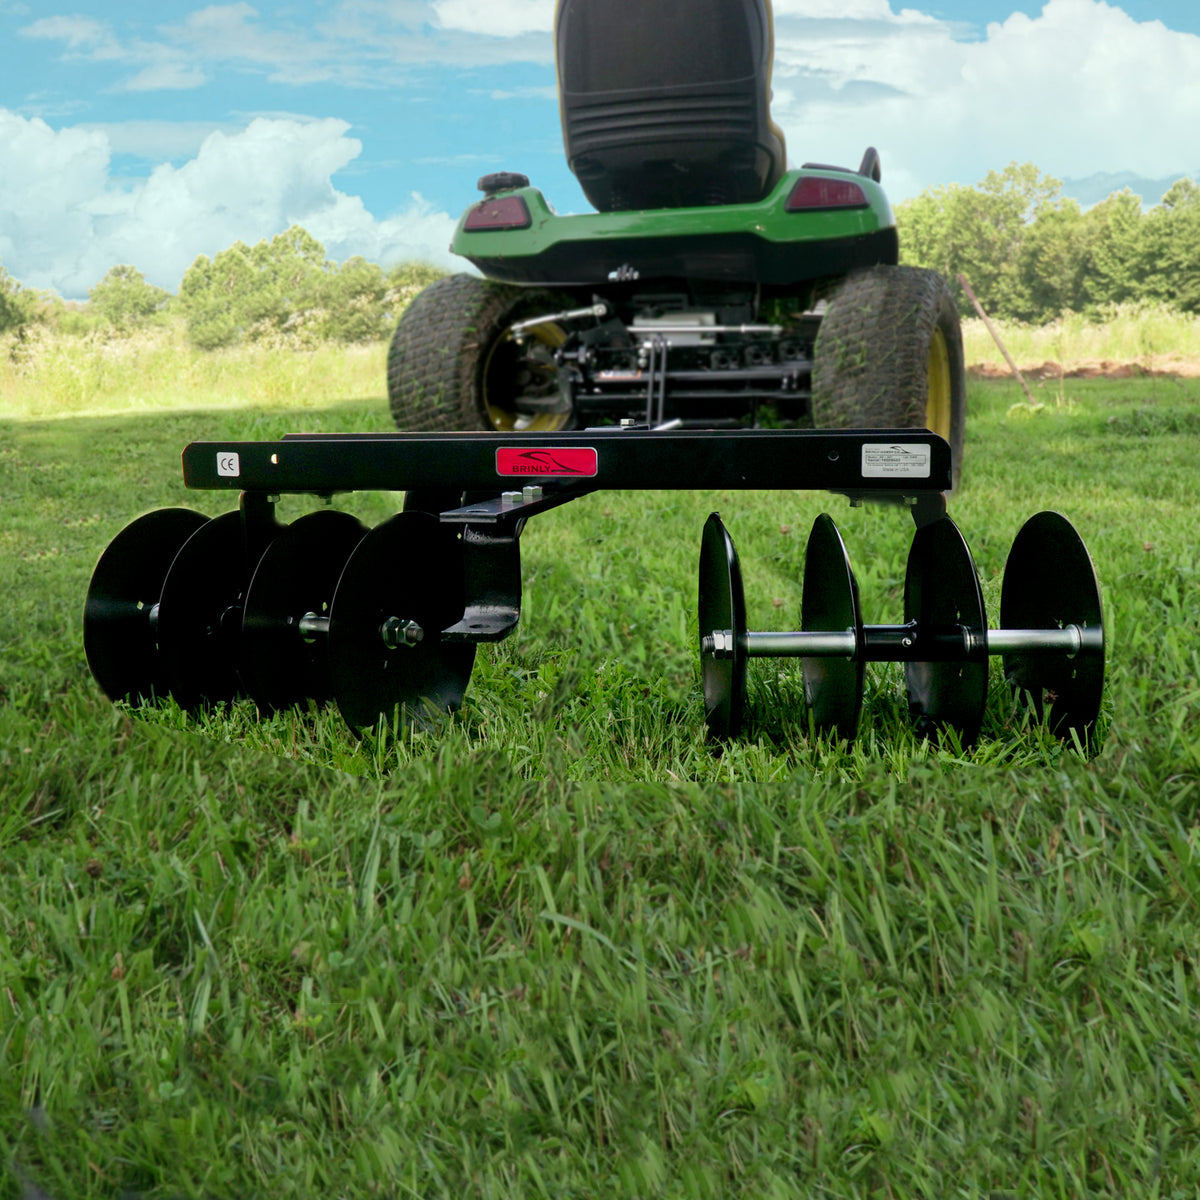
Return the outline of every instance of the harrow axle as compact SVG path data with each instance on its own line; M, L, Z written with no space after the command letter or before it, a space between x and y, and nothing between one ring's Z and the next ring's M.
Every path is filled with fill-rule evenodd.
M303 615L296 624L300 636L307 644L313 644L328 636L329 626L329 618L310 612Z
M1039 717L1049 697L1051 725L1062 736L1091 741L1099 711L1103 676L1104 639L1098 585L1083 543L1065 518L1047 511L1030 519L1019 534L1006 567L1003 594L1007 599L1004 610L1042 623L988 629L975 565L958 528L946 516L917 530L905 574L905 623L865 625L860 617L857 586L836 526L826 514L816 518L806 552L801 631L761 632L747 630L739 559L719 515L712 513L705 527L700 560L700 649L709 733L719 739L739 732L745 707L746 659L774 657L802 659L806 697L816 728L849 739L856 732L864 690L864 664L871 662L904 663L910 713L924 736L951 727L965 745L977 739L987 701L987 657L1001 655L1014 690L1028 694Z
M982 638L964 625L947 630L921 630L914 621L903 625L864 625L861 642L854 631L745 632L744 654L748 657L842 657L853 661L860 657L865 662L902 662L968 658L980 655L1001 655L1017 651L1065 653L1070 659L1085 648L1102 648L1098 630L1072 625L1059 629L988 629ZM701 653L727 657L733 655L733 630L715 631L701 639Z

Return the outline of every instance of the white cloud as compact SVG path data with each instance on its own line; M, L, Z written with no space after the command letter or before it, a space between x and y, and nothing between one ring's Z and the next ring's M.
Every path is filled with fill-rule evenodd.
M797 17L813 19L904 21L918 20L926 23L935 19L915 10L903 10L901 14L892 13L889 0L774 0L773 11L777 18Z
M68 50L74 51L86 48L94 52L99 48L108 48L114 45L111 33L104 23L89 17L80 15L75 16L58 15L39 19L24 27L19 32L25 36L34 38L65 41Z
M219 125L213 122L157 120L153 119L116 122L89 122L76 125L76 129L98 131L106 137L111 154L127 154L157 162L179 159L195 155L207 137L217 130L231 135L241 131L253 116L281 116L285 114L260 114L246 114L235 124ZM287 118L304 122L311 119L287 113Z
M807 10L822 16L833 9L832 0L786 0L777 10L774 118L784 129L792 159L855 164L868 143L880 148L888 194L896 201L937 182L972 182L1012 161L1030 161L1059 178L1121 168L1156 177L1194 167L1190 131L1200 125L1200 38L1151 22L1138 23L1120 9L1096 0L1049 0L1036 18L1019 14L989 26L982 41L959 41L951 24L882 12L877 0L855 0L849 10L865 14L862 22L817 20L793 14Z
M268 82L302 86L330 82L351 86L394 87L404 82L404 73L413 67L450 66L458 69L521 62L550 63L554 57L551 37L554 0L343 0L326 20L299 23L264 15L249 3L211 4L156 27L154 39L122 38L108 23L86 16L48 16L21 27L22 36L61 43L63 60L119 63L142 69L112 86L115 91L177 90L201 85L229 65L265 76Z
M272 28L258 20L258 11L245 2L225 5L211 5L188 13L180 23L159 25L157 41L140 38L121 40L106 23L84 16L52 16L37 20L19 29L22 36L64 43L64 58L143 65L143 69L114 86L117 91L177 90L196 87L208 81L205 66L233 62L262 69L272 81L301 84L355 76L359 68L354 60L361 55L371 56L366 37L357 54L348 52L343 40L334 35L315 39L307 27Z
M331 258L341 260L357 253L386 265L415 257L448 264L448 244L456 221L414 194L407 211L378 220L358 199L334 188L331 177L360 154L362 144L347 135L347 123L332 119L309 121L255 119L238 133L211 132L193 158L178 168L160 164L147 179L122 186L110 178L110 142L103 129L53 129L46 124L0 109L0 157L6 168L0 178L0 259L13 277L30 286L54 288L66 297L82 297L115 263L132 263L156 284L175 291L186 268L202 253L211 255L239 240L249 243L268 238L296 222L324 243Z
M555 84L543 87L535 86L524 86L508 89L499 89L489 92L489 99L501 101L511 99L537 99L558 101L558 88Z
M461 154L434 156L421 156L412 161L421 164L448 166L465 166L497 164L503 160L500 155L492 154L459 153Z
M208 82L208 76L201 70L176 62L164 62L144 69L118 86L116 90L132 92L164 90L186 90L202 86Z
M257 20L259 14L250 4L240 2L228 5L214 5L189 13L181 24L161 26L159 31L176 51L210 62L244 62L269 69L272 81L300 84L324 81L338 75L336 46L312 39L306 29L273 29Z
M1192 130L1200 126L1200 38L1134 19L1103 0L1049 0L1033 18L1015 14L972 40L961 26L880 0L777 0L773 116L785 130L792 160L856 164L868 143L880 148L888 193L895 202L942 181L973 182L1010 161L1030 161L1060 178L1126 170L1154 179L1197 167ZM306 226L337 259L357 253L383 262L418 256L444 262L454 219L414 195L406 212L379 218L332 182L361 152L344 122L282 115L245 119L236 127L150 121L58 128L0 108L0 262L22 282L80 296L116 262L129 262L172 291L195 255L271 236L295 221ZM220 70L246 69L293 82L332 77L342 83L392 83L407 67L451 63L465 72L483 64L551 61L554 0L343 0L325 25L284 27L244 3L212 5L156 30L157 41L119 41L109 25L87 17L42 17L21 30L28 37L60 42L67 56L118 63L127 90L193 87ZM491 158L497 144L480 145L460 126L448 131L442 159ZM114 178L111 155L132 153L160 164L146 180ZM487 77L470 79L484 95L545 96L551 106L556 91L523 83L503 92ZM547 135L558 126L548 107Z
M436 13L439 24L444 28L507 38L530 32L550 32L553 27L554 5L548 0L434 0L432 7Z
M58 276L72 276L87 253L94 226L87 205L106 190L109 152L103 133L68 128L57 133L39 119L28 120L0 109L0 159L6 166L0 174L0 260L14 277L37 286L51 286L53 281L43 267L53 261Z

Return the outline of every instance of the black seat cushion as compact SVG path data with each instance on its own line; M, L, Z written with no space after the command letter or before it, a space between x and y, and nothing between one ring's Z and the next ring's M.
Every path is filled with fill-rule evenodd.
M782 134L769 117L770 74L773 49L771 12L767 0L560 0L556 17L556 43L562 124L568 161L590 202L600 211L747 202L763 197L783 174L787 162Z

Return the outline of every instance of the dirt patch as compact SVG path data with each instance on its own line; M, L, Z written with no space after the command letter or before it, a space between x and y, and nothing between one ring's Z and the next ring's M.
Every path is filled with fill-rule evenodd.
M1061 378L1072 379L1089 379L1093 378L1120 379L1158 377L1200 378L1200 360L1184 359L1173 356L1148 356L1137 361L1087 360L1073 360L1064 364L1048 361L1037 364L1019 364L1021 372L1030 381L1056 381ZM981 379L1002 379L1011 377L1011 372L1007 365L988 362L968 365L966 370L969 377Z

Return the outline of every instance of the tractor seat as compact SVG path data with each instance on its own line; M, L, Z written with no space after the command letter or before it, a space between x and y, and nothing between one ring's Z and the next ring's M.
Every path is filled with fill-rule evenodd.
M769 0L558 0L555 28L561 117L568 162L590 203L600 212L752 202L764 198L786 169L784 137L769 115L773 29Z

